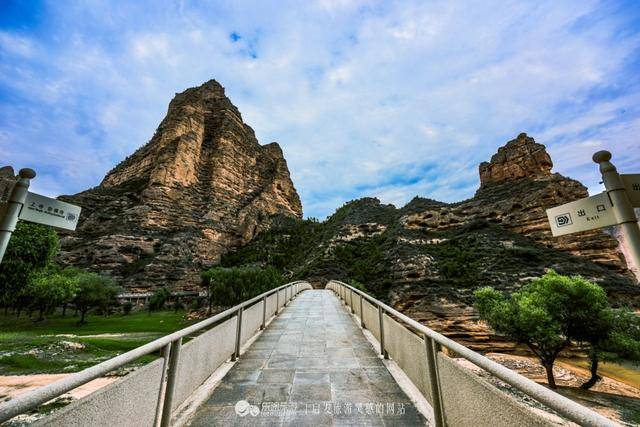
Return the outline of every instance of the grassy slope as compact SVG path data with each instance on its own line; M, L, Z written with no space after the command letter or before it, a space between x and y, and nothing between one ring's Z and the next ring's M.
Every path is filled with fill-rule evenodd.
M17 320L14 316L0 316L0 374L23 374L75 372L144 344L156 338L187 326L193 322L184 321L184 313L164 312L155 312L150 315L146 312L133 313L126 316L117 314L106 317L92 315L88 316L88 323L82 326L76 326L77 317L55 315L42 322L34 322L26 317ZM136 363L146 363L157 356L150 355L140 359Z

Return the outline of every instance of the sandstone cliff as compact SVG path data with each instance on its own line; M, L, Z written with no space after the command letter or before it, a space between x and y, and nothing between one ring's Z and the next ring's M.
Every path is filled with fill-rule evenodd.
M616 271L631 276L622 253L618 248L618 240L599 230L554 238L551 233L545 211L549 208L589 196L587 188L579 182L555 173L551 173L552 161L545 148L523 133L499 149L489 162L483 162L479 167L481 185L472 199L458 203L425 209L412 209L411 202L406 208L413 212L402 217L400 221L406 228L426 228L432 230L446 230L477 219L485 219L490 222L501 225L507 229L529 237L549 247L553 247L607 266Z
M291 180L281 148L276 143L260 146L253 130L244 123L238 110L225 95L224 88L217 82L212 80L199 87L189 89L176 95L169 105L168 113L149 142L110 171L99 186L75 195L60 198L83 207L83 212L76 233L66 235L62 238L60 261L68 265L88 268L117 278L127 290L142 291L166 285L174 289L189 289L199 285L199 272L219 261L220 256L231 248L247 243L259 232L270 226L272 216L281 215L301 218L302 212L301 203Z

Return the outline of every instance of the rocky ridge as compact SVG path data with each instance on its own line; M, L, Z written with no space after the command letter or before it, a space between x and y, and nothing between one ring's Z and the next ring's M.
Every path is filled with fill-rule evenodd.
M577 181L552 172L552 162L544 147L523 133L498 150L491 160L480 165L481 184L473 198L453 204L417 197L399 210L374 198L364 198L347 203L323 223L309 222L271 230L248 245L222 259L223 265L239 265L247 261L272 264L289 271L292 277L311 279L318 287L333 278L349 281L354 279L363 284L367 290L412 317L478 350L526 352L492 333L478 321L473 305L473 290L488 285L506 291L513 291L551 267L562 274L580 274L602 285L614 304L631 304L640 308L640 287L629 269L614 237L600 230L555 238L551 236L545 209L587 196L587 189ZM273 253L284 253L286 260L272 258Z
M87 268L114 277L129 291L146 291L165 285L174 290L195 289L199 284L202 270L217 263L221 255L230 249L247 243L258 233L268 228L274 214L298 218L302 216L301 202L291 180L283 153L277 142L260 146L252 129L243 122L240 112L225 95L224 88L214 79L200 86L177 94L169 105L167 114L151 140L108 173L98 187L60 199L82 206L83 210L77 232L62 237L60 261L64 264Z

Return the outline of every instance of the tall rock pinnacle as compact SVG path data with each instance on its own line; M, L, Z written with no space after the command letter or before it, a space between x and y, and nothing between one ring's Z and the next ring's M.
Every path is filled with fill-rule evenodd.
M120 279L124 286L132 290L143 290L166 285L176 289L186 289L198 284L201 270L215 263L223 253L248 241L261 230L270 226L272 215L303 216L300 200L291 180L281 148L276 143L260 146L253 130L242 121L241 114L225 95L224 88L214 79L202 85L177 94L169 105L168 112L152 139L108 173L99 186L75 195L61 198L84 207L77 233L63 237L61 260L71 265L87 267Z

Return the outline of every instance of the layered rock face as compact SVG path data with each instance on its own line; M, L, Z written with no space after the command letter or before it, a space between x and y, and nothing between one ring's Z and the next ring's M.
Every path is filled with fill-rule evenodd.
M552 161L544 147L525 134L521 134L501 148L489 161L479 166L481 185L472 199L454 204L438 204L422 199L415 199L403 209L408 212L398 219L406 231L424 232L443 231L455 232L476 221L486 221L505 230L503 234L477 233L470 241L481 243L475 247L481 266L478 286L488 284L507 291L513 291L533 277L543 274L545 268L553 268L565 274L581 274L602 285L614 304L632 304L640 307L640 289L633 274L628 268L618 242L615 238L601 230L597 230L559 237L552 237L545 209L589 196L587 190L581 183L551 171ZM526 350L490 333L486 326L476 322L477 315L473 307L472 289L454 289L436 284L443 279L438 263L418 251L393 267L397 287L389 295L396 307L433 328L463 342L477 350L508 351L525 354ZM523 236L533 243L553 250L546 255L518 236ZM493 257L487 257L487 253L500 246L505 247ZM514 258L527 259L532 259L513 268ZM560 252L554 256L553 249Z
M630 275L623 254L618 248L618 240L600 230L559 237L552 237L546 214L546 209L589 196L587 188L579 182L555 173L551 173L552 161L543 145L535 143L534 139L523 133L499 149L489 162L484 162L479 166L481 185L473 198L464 202L419 210L400 219L406 228L428 228L434 230L446 230L477 219L484 219L531 238L545 245L583 257L621 273Z
M173 289L191 289L199 284L199 274L205 268L218 262L220 256L231 248L244 244L270 225L274 214L301 218L302 212L300 200L291 180L281 148L276 143L260 146L251 128L243 122L239 111L225 95L224 87L212 80L199 87L189 89L175 96L169 106L168 112L152 139L108 173L99 186L72 196L64 196L60 199L82 206L83 210L77 232L63 236L60 260L66 264L86 268L113 276L129 291L143 291L166 285Z
M515 139L510 141L504 146L499 148L497 153L493 155L490 161L481 163L479 167L481 185L483 186L494 183L501 183L522 178L536 179L534 178L543 178L549 175L553 165L550 157L546 151L544 145L535 143L534 139L522 133Z

